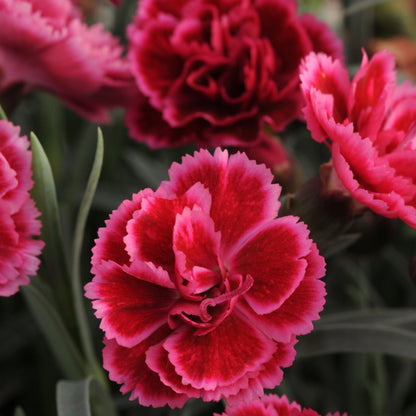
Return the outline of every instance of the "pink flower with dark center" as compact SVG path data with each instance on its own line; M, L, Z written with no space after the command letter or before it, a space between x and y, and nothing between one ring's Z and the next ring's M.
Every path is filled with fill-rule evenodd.
M121 384L123 393L131 392L131 399L138 399L142 405L181 407L190 397L201 397L205 401L225 399L229 402L252 399L261 396L264 388L273 388L281 382L283 367L290 366L295 355L296 336L312 331L312 321L318 319L324 303L324 284L320 279L325 273L325 263L309 235L306 225L295 216L278 217L280 185L271 184L273 177L270 171L239 153L230 156L218 148L212 156L206 149L184 157L181 164L174 163L169 172L170 180L163 182L156 191L146 189L136 194L117 208L99 231L92 257L93 280L86 285L86 296L91 299L105 335L104 364L111 379Z
M11 296L19 290L19 286L26 285L30 282L29 276L36 274L40 262L38 257L44 244L41 240L32 239L40 233L41 222L36 218L40 215L28 192L33 186L31 178L31 153L28 149L29 143L26 136L19 137L20 129L9 122L0 119L0 296Z
M113 107L125 105L134 85L129 66L125 58L121 57L123 50L117 39L99 25L88 26L81 21L79 11L70 0L0 0L0 102L10 109L25 94L32 90L38 89L45 90L55 95L67 105L85 117L100 122L109 120L108 110Z
M266 395L259 399L255 400L249 403L244 403L233 406L226 407L225 412L220 415L214 413L214 416L320 416L317 412L311 409L303 408L295 402L289 402L286 396L280 397L276 395ZM327 413L326 416L340 416L342 415L338 412L333 413ZM345 412L342 416L348 415Z
M383 52L378 52L369 61L365 53L359 70L350 83L347 70L339 60L335 60L324 54L309 54L301 65L302 89L306 98L305 117L313 138L319 142L324 142L331 148L333 169L345 188L361 203L377 213L390 218L400 218L412 227L416 228L416 89L407 82L401 85L397 84L394 69L394 56Z
M142 0L135 18L128 28L129 56L134 74L140 91L134 103L129 107L126 121L132 137L153 147L172 146L195 142L202 147L221 145L249 145L256 141L264 122L276 130L281 130L299 115L302 102L299 86L298 67L302 58L311 51L322 51L341 58L342 45L328 27L309 15L298 17L296 1L291 0L185 0L172 2L168 0Z

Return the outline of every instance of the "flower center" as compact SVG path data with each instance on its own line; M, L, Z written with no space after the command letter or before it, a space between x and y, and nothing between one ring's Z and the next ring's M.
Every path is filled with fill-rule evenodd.
M218 257L218 266L217 270L210 270L200 267L194 267L192 274L192 279L181 277L182 283L177 286L182 298L180 302L171 310L169 323L173 327L178 324L178 319L198 329L195 335L205 335L217 327L225 318L231 314L233 308L239 297L248 291L253 286L253 278L249 275L244 276L231 273L227 270L222 261Z

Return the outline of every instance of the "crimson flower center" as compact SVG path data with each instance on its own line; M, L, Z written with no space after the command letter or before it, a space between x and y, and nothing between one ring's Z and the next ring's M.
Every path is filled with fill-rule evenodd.
M194 327L198 328L198 334L203 335L215 329L226 317L230 315L239 297L248 291L253 286L253 278L249 275L243 276L240 274L231 272L227 270L220 258L217 258L219 266L211 269L199 266L194 266L189 274L181 275L177 272L176 286L182 297L181 302L185 305L182 310L173 312L174 315L179 316L181 320Z

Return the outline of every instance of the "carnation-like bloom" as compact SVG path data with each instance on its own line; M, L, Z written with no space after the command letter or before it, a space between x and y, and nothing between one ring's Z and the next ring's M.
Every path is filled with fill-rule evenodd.
M266 395L259 399L255 400L249 403L244 403L233 406L226 407L225 412L220 415L214 413L214 416L320 416L316 411L306 408L302 408L297 402L290 402L285 395L280 397L276 395ZM339 412L327 413L326 416L341 416ZM342 416L348 416L345 412Z
M89 27L80 20L80 13L70 0L0 0L0 100L5 108L11 107L25 94L32 90L39 89L45 90L55 95L67 105L85 117L100 122L109 120L108 109L125 104L133 83L128 62L121 57L123 50L117 39L98 24Z
M324 303L324 283L319 279L324 275L325 264L309 234L306 225L293 216L278 217L280 185L271 184L273 177L270 171L239 153L230 156L218 148L212 156L206 149L184 157L181 164L174 163L169 172L170 180L163 182L156 191L146 189L136 194L117 208L99 231L92 257L93 280L86 285L86 296L91 299L105 335L104 364L111 379L121 384L123 393L131 392L131 399L137 398L142 405L181 407L190 397L200 397L207 401L225 398L229 401L250 400L263 394L263 388L273 388L281 382L282 368L291 365L295 355L296 336L312 331L312 320L318 319Z
M322 51L337 57L341 56L342 44L327 26L310 15L297 16L297 2L293 0L141 0L135 20L128 26L129 56L140 93L129 107L126 120L131 136L146 143L153 148L195 142L204 147L222 145L247 145L257 141L263 122L277 130L281 130L299 115L302 99L299 87L298 68L302 57L311 51Z
M31 153L28 149L29 142L26 136L19 137L20 129L8 121L0 120L0 296L10 296L17 292L20 286L30 283L29 276L36 274L40 262L38 257L44 244L41 240L32 239L40 234L41 222L37 219L39 213L29 194L33 184L31 177Z
M347 70L341 62L323 54L310 54L304 61L301 67L302 88L306 99L305 117L313 138L319 142L324 142L331 148L333 168L345 188L361 203L377 213L390 218L400 218L416 229L416 88L407 82L401 85L397 85L394 67L394 56L385 52L378 52L369 61L365 53L359 70L350 83Z

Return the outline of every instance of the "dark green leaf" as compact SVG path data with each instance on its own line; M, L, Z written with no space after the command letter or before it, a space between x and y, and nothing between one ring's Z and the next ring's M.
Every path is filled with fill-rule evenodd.
M42 254L49 277L52 286L58 299L58 303L62 312L69 315L72 307L71 303L71 299L68 295L70 282L66 259L63 247L59 217L58 205L54 180L50 164L41 144L35 134L31 133L32 164L34 184L32 191L32 195L41 214L42 228L41 239L46 243Z
M315 329L309 334L301 338L297 347L298 357L305 357L335 353L341 353L364 352L389 354L412 359L416 359L416 332L390 326L375 325L372 323L351 323L345 324L323 325Z

